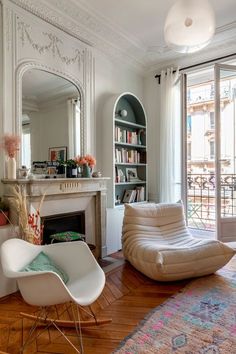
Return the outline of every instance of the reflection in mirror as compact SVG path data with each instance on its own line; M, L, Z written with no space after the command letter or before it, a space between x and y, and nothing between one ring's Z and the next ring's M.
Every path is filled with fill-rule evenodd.
M67 154L67 158L72 158L81 153L81 143L80 139L81 131L80 94L76 86L67 80L52 73L37 69L30 69L23 74L22 81L22 149L21 153L22 159L22 164L29 168L31 167L33 161L45 161L49 160L49 149L55 148L66 147Z

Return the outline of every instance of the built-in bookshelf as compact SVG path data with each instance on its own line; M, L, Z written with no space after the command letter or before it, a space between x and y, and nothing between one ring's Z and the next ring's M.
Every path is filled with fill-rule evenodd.
M104 143L103 155L105 158L103 171L105 175L111 178L110 184L108 187L108 207L116 207L121 206L125 203L132 203L143 202L147 200L147 156L146 133L146 115L142 104L136 96L130 93L123 93L123 94L112 97L106 106L104 120L105 128L104 130L107 144Z

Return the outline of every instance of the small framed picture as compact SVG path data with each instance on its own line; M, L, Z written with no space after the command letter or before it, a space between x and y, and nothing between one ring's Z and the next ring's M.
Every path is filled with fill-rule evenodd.
M132 168L128 167L130 168L126 168L126 178L128 182L138 181L139 179L137 173L137 168Z
M62 161L66 161L67 159L67 147L52 147L50 148L49 149L49 161L55 161L59 160Z
M125 182L126 178L125 179L125 175L123 171L123 170L118 168L118 174L120 181L121 182Z
M133 198L134 192L133 194L134 190L126 190L123 197L122 202L125 203L131 203Z

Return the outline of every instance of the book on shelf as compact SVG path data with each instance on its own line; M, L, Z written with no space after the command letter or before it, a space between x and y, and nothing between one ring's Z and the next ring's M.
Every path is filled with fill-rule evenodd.
M141 186L137 186L136 189L136 202L141 202L145 200L145 187Z
M134 189L130 190L125 190L122 200L122 203L128 203L139 202L143 202L145 199L145 187L143 186L138 186Z
M125 143L137 145L139 143L138 140L138 136L139 136L137 131L128 130L124 128L118 127L120 126L115 126L115 141L119 142L120 143Z
M123 148L116 148L115 151L115 162L118 163L140 163L140 152L136 150L132 150Z

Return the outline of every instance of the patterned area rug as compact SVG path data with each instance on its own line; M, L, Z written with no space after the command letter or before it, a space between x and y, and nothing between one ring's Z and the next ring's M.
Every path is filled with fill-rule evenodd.
M236 276L235 272L227 271L221 271L213 275L205 277L203 277L193 281L180 292L155 309L144 319L136 330L123 341L118 349L113 353L120 354L147 354L151 353L166 354L172 353L179 354L236 354Z

